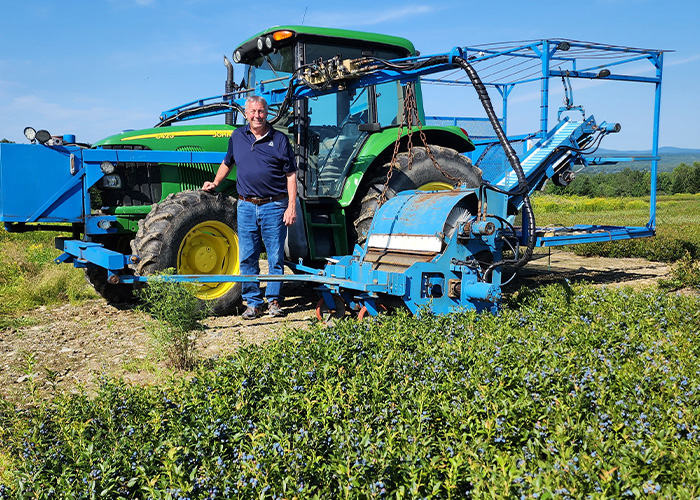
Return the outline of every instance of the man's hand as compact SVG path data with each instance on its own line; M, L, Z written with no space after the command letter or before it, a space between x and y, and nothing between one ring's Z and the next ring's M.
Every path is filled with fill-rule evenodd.
M211 192L215 190L217 186L214 182L209 181L205 181L202 187L202 190L206 191Z
M283 221L286 226L290 226L294 224L296 220L296 207L293 199L288 202L290 203L284 213L283 217Z
M230 172L232 168L226 165L223 160L217 171L214 181L205 181L202 187L202 190L210 192L213 192L223 180L227 177Z

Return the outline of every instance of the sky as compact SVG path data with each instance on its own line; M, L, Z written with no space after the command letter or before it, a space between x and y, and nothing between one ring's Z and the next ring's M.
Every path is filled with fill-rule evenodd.
M23 128L48 129L53 135L75 134L78 141L91 143L123 130L152 127L162 111L191 101L224 93L226 71L223 62L243 40L273 25L299 24L369 31L407 37L423 55L449 52L453 47L526 40L561 38L632 47L665 50L661 106L660 146L700 149L700 37L696 36L700 18L700 2L693 0L595 0L580 2L502 0L498 1L354 0L350 2L307 1L169 0L34 0L30 2L4 0L0 28L0 138L24 143ZM622 131L604 141L604 149L642 150L651 148L653 85L576 80L572 82L574 101L599 121L620 122ZM482 114L472 88L433 87L426 90L425 114L470 116ZM539 126L539 89L518 89L509 96L509 133L528 133ZM564 92L557 88L560 95L550 104L555 111ZM242 68L237 67L236 80L240 80Z

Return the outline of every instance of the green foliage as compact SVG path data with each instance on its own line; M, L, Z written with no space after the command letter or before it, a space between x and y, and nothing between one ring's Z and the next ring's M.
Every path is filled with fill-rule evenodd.
M700 304L697 298L586 287L551 287L518 295L499 315L466 313L439 317L386 317L359 323L349 321L308 331L295 331L262 346L250 346L197 372L195 378L175 380L161 388L140 388L105 379L94 400L82 395L62 397L19 415L8 408L0 416L0 441L13 469L0 478L0 498L101 497L122 498L516 498L626 498L656 494L665 498L696 498L700 493L700 374Z
M549 183L544 191L548 194L582 196L591 197L638 197L650 195L651 179L650 171L625 169L610 173L580 174L569 186L561 187ZM659 172L657 180L657 189L659 193L674 194L693 194L700 193L700 162L694 162L692 166L682 162L670 172Z
M692 166L682 163L674 169L671 181L671 193L700 193L700 162L694 162Z
M661 289L668 290L676 290L684 288L694 288L700 290L700 262L692 257L690 253L686 253L686 255L673 265L671 269L671 277L668 279L663 279L658 282Z
M613 211L642 209L648 212L649 208L649 202L641 199L611 198L590 198L579 196L538 196L533 198L534 206L537 212L542 211L550 213L557 213L561 212L568 213L587 213Z
M186 284L167 280L167 275L172 275L174 271L170 269L166 276L149 280L148 284L137 292L144 304L142 308L152 316L155 320L147 326L156 347L168 360L171 366L180 369L191 369L195 363L195 354L197 338L202 333L200 321L207 316L208 310L194 294Z
M588 257L597 256L615 258L644 258L648 260L660 262L675 262L688 254L696 258L700 257L700 245L684 240L659 236L659 237L608 242L592 243L573 246L571 249L575 254Z
M92 288L85 282L83 271L67 265L57 265L52 261L61 253L52 246L55 233L35 232L16 234L0 231L0 329L21 323L21 313L33 307L71 302L77 302L97 297Z

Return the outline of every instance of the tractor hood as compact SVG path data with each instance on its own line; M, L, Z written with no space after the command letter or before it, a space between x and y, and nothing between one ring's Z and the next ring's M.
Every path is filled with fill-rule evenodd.
M94 147L130 149L175 150L200 151L220 151L224 152L227 150L228 140L235 127L222 124L211 124L209 125L199 125L177 126L131 130L126 131L110 136L95 143Z

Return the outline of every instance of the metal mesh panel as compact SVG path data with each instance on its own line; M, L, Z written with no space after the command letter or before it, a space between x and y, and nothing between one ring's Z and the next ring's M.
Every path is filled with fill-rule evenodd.
M105 189L100 186L95 186L95 191L91 200L92 208L97 209L104 207L139 206L150 205L160 201L162 194L162 183L159 165L154 163L119 162L115 166L115 173L122 178L122 187L118 189ZM104 145L103 149L136 150L150 150L147 146L135 145Z
M484 180L490 182L497 178L503 177L503 173L512 169L503 148L499 142L489 144L475 163L482 171ZM510 141L511 145L515 151L522 151L524 146L525 140L518 141Z
M457 126L465 130L472 139L495 139L496 135L488 118L464 117L452 117L430 116L426 118L426 125L433 126ZM504 124L503 120L500 119L502 127Z

